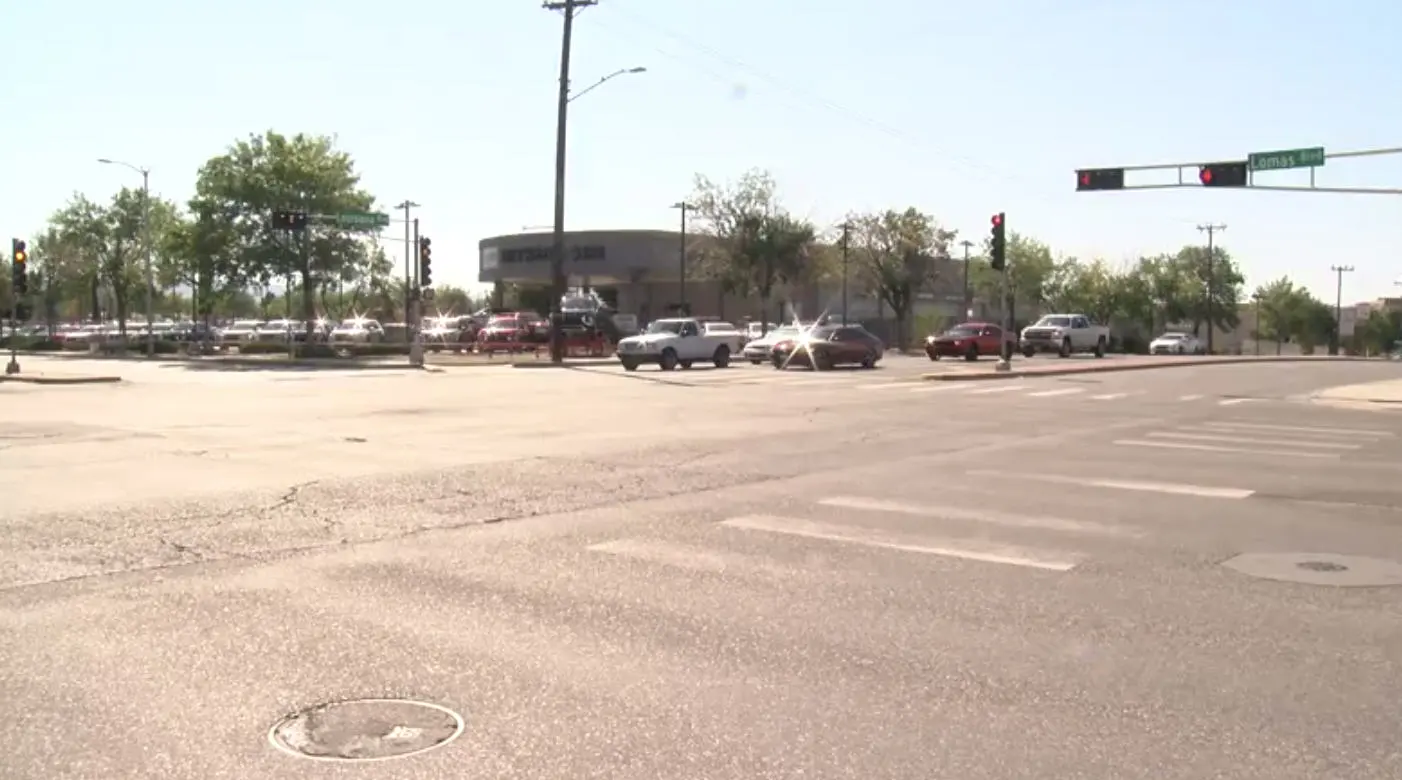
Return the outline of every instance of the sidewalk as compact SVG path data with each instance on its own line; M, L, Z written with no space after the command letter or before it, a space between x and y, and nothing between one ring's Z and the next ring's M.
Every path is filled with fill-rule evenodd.
M1394 405L1398 411L1402 411L1402 379L1394 379L1330 388L1316 393L1313 397L1315 401L1330 402L1339 402L1347 404Z
M1116 372L1171 368L1275 362L1304 362L1365 360L1365 358L1321 356L1209 356L1187 357L1165 356L1122 356L1103 360L1049 361L1034 359L1030 360L1014 358L1011 371L997 373L989 363L988 369L974 372L924 374L923 379L929 381L973 381Z

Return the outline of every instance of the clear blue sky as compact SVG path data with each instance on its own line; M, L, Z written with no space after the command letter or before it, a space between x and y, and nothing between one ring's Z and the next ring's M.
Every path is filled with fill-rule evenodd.
M1174 0L885 0L876 4L825 0L604 0L580 16L573 58L576 90L621 67L646 66L648 73L619 78L573 104L567 228L674 227L672 203L688 192L696 172L727 180L754 166L774 172L788 207L826 226L851 209L916 206L981 242L991 213L1006 210L1011 228L1044 239L1062 254L1118 261L1199 241L1198 222L1227 223L1222 239L1255 285L1286 273L1332 302L1332 263L1358 267L1345 281L1345 301L1402 293L1402 197L1188 190L1076 195L1074 168L1239 158L1251 151L1322 145L1333 151L1402 146L1402 3L1373 0ZM265 130L335 134L383 205L412 197L436 248L436 277L446 282L474 282L478 239L551 220L554 102L561 18L529 0L249 0L236 4L165 0L9 2L0 15L8 46L0 83L6 127L0 149L0 231L29 234L75 190L102 199L138 177L92 161L104 155L151 167L156 192L184 202L200 164L240 136ZM1402 187L1402 156L1327 164L1320 185ZM1308 181L1299 171L1272 175L1284 183Z

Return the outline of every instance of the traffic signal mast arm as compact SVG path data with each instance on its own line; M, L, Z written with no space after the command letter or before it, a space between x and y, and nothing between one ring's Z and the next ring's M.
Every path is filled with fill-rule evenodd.
M1082 169L1076 171L1076 191L1123 190L1155 190L1204 187L1234 187L1268 191L1358 194L1402 195L1402 188L1373 188L1321 187L1315 185L1315 169L1324 164L1324 160L1397 155L1402 155L1402 147L1326 153L1321 148L1256 153L1244 160L1126 166L1117 168ZM1308 186L1261 185L1254 181L1256 173L1308 167L1311 181ZM1177 171L1177 183L1125 184L1126 173L1142 171Z

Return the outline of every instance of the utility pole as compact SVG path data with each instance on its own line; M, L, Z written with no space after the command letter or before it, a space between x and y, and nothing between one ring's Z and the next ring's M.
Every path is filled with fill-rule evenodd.
M412 307L411 324L406 332L407 336L410 340L409 362L411 366L420 367L424 364L423 348L420 338L420 303L421 299L420 278L420 260L418 254L420 244L419 219L415 217L412 221L412 244L411 252L413 256L413 278L411 302Z
M405 285L404 318L406 333L411 326L411 303L413 299L413 250L411 242L412 238L411 233L412 225L411 210L422 205L405 198L405 200L394 207L403 210L405 228L404 239L404 281Z
M970 249L974 243L966 239L959 243L964 248L963 264L963 294L964 316L970 319L973 317L972 305L970 294L970 259L969 255Z
M1335 339L1334 337L1331 353L1337 355L1341 348L1342 344L1341 316L1342 308L1342 279L1344 273L1352 272L1356 270L1353 266L1331 266L1330 270L1336 274Z
M687 305L687 219L688 211L693 207L685 201L680 201L672 206L680 211L680 226L679 263L678 267L679 275L679 305L684 316L690 315Z
M841 224L842 234L841 241L842 263L841 300L842 323L846 325L849 321L849 264L850 254L849 249L851 224L847 221Z
M1207 233L1208 239L1207 247L1206 280L1206 312L1208 329L1207 340L1207 354L1214 354L1214 333L1215 329L1214 314L1214 266L1215 258L1214 241L1215 233L1228 229L1226 224L1210 224L1197 225L1198 231Z
M564 359L561 304L566 292L564 229L568 107L570 96L570 66L574 17L580 9L598 4L596 0L564 0L560 2L546 2L542 6L549 10L564 10L557 103L557 115L554 196L554 213L551 264L552 286L552 300L550 316L550 350L552 363L561 364Z

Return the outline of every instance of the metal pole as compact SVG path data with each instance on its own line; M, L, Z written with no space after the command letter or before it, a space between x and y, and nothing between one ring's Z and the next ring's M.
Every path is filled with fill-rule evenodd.
M687 213L689 205L684 200L678 206L680 213L679 275L679 303L684 316L687 312L687 290L686 286L687 260Z
M963 275L963 293L964 315L967 318L973 318L972 303L970 296L970 265L969 252L974 243L966 239L960 243L964 250L963 264L964 262Z
M1208 234L1206 273L1206 313L1208 329L1207 340L1207 354L1214 354L1215 304L1213 295L1214 289L1214 265L1215 259L1214 238L1216 231L1224 231L1228 226L1224 224L1208 224L1197 226L1198 230Z
M412 265L413 269L413 280L411 296L412 318L410 327L407 334L410 339L409 361L411 366L422 366L424 361L420 330L420 307L421 303L420 276L420 261L418 253L420 238L418 218L413 218L412 225L414 261Z
M1344 273L1352 272L1356 269L1351 266L1331 266L1331 270L1336 274L1335 334L1332 354L1336 354L1342 349L1342 335L1341 324L1342 278Z
M842 269L841 292L841 305L842 321L845 326L849 321L849 265L850 255L849 251L850 239L850 222L843 222L842 227Z
M557 118L555 154L554 208L552 234L551 276L550 351L552 363L559 364L564 361L564 349L561 305L566 292L567 282L565 270L565 246L564 235L568 106L570 95L569 79L574 16L576 9L595 5L598 0L563 0L563 2L548 2L543 6L549 10L564 10L557 101Z
M146 337L146 351L147 357L154 357L155 353L154 318L154 295L153 250L151 234L151 206L149 184L149 170L142 168L144 205L143 214L143 229L145 245L146 309L147 330Z
M403 240L404 252L404 281L405 285L404 308L404 322L406 330L411 327L410 314L413 282L412 273L411 217L411 209L420 205L406 198L402 203L395 206L404 212L405 231Z

